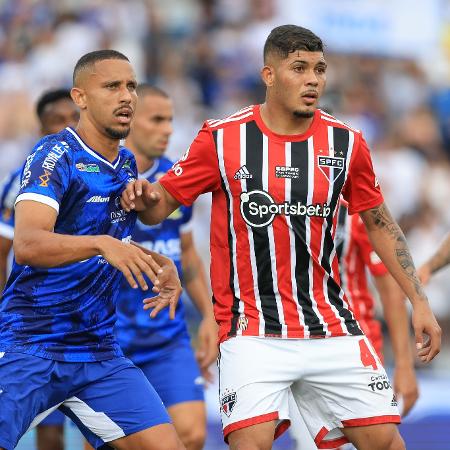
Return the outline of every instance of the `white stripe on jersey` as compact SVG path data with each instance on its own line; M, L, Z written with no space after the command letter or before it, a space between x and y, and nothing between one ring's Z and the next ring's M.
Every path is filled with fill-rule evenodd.
M346 330L345 322L344 318L340 315L337 309L330 301L328 295L328 290L327 286L329 278L329 274L325 272L323 280L323 288L324 296L326 301L330 306L336 317L340 320L343 330ZM331 204L331 200L333 195L335 178L334 175L334 168L329 168L330 172L329 181L329 186L327 200L327 204ZM332 126L328 126L328 147L330 156L334 156L334 129ZM321 251L319 256L319 260L322 260L324 245L325 233L328 226L328 223L324 218L322 226ZM333 258L331 257L335 252L335 245L331 253L329 262L330 268L331 273L332 271L332 264ZM329 331L327 334L330 335ZM334 211L333 216L334 218Z
M285 322L283 306L278 287L278 277L276 259L276 252L273 226L271 223L267 228L269 243L269 247L271 266L273 285L273 289L275 296L280 324L281 324L282 337L287 338L287 327ZM264 192L269 192L269 166L268 143L268 137L263 133L263 150L262 173L262 187Z
M309 329L305 323L303 312L299 302L297 289L296 274L296 257L295 236L289 215L285 215L289 232L290 252L291 262L290 260L291 270L291 278L292 294L296 304L300 324L304 329L305 338L310 335ZM285 178L285 200L289 205L291 202L291 178ZM285 163L287 167L291 167L291 142L286 142L285 147Z
M31 200L39 203L46 204L46 205L51 207L56 210L56 211L59 215L59 208L60 206L58 202L54 199L50 197L41 194L33 193L21 193L17 198L15 202L15 207L20 201L27 200Z
M253 234L250 226L246 223L248 239L249 241L249 251L253 282L253 286L256 308L258 312L259 320L259 336L265 336L265 321L263 316L258 284L258 277L254 246ZM240 161L241 167L246 164L246 123L240 125ZM240 180L241 182L241 192L247 192L247 182L245 178Z
M232 250L233 266L233 279L234 295L240 300L240 287L237 268L237 259L236 236L234 226L234 220L233 216L234 212L233 207L233 197L230 190L229 183L226 173L224 160L223 137L223 129L219 129L217 132L217 149L219 165L220 172L226 189L230 207L229 211L230 221L229 225L231 234L232 241L231 243L232 247L231 252Z
M308 182L307 205L313 204L314 182L315 158L313 136L308 138ZM309 295L312 303L312 307L319 321L323 326L325 333L329 335L328 327L318 308L316 299L314 297L314 289L313 267L312 256L310 253L308 267L309 289ZM311 220L309 215L306 215L305 220L305 239L307 248L311 250Z
M219 123L225 121L227 121L232 118L243 115L245 113L253 110L253 106L248 106L230 115L223 119L211 119L207 121L208 125L210 126L214 126Z
M251 116L252 114L253 116L253 111L251 111L247 113L236 117L231 117L226 119L220 120L219 121L212 124L209 124L210 127L216 127L225 124L229 122L237 121Z
M360 131L353 128L347 124L331 116L325 116L322 112L321 119L322 119L329 122L336 123L342 125L347 128L351 131L354 132L359 133Z

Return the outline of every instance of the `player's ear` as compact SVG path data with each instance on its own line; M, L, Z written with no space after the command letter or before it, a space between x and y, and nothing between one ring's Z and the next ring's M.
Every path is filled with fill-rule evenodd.
M73 87L71 90L70 94L73 101L78 107L81 110L86 109L86 98L84 89L77 87Z
M270 87L273 86L274 80L274 70L272 66L266 65L261 69L261 76L262 80L266 86L266 87Z

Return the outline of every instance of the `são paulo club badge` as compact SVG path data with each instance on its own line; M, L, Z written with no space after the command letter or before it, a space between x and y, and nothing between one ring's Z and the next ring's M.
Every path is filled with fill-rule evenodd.
M227 417L231 417L230 416L235 406L237 401L237 397L236 392L226 389L224 393L221 398L221 408Z

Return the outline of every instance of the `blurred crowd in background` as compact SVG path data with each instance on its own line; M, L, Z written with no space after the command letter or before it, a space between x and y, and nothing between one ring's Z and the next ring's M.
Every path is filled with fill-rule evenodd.
M416 260L419 264L432 253L450 226L450 1L362 0L313 0L123 0L0 0L0 177L19 166L31 149L39 133L33 103L43 91L57 87L70 87L73 66L80 56L95 49L112 48L124 52L133 63L139 81L153 82L168 92L175 102L175 133L171 141L169 155L175 159L184 152L205 119L223 117L247 105L264 102L264 89L259 78L264 40L272 28L283 23L292 23L309 27L323 38L327 46L326 58L329 64L327 93L322 100L322 107L354 127L362 130L371 147L376 171L391 210L404 229ZM444 354L433 363L436 368L450 367L450 343L446 337L450 331L450 273L448 269L439 273L427 289L434 310L444 328ZM197 242L207 262L208 256L209 203L207 198L199 201L195 215Z

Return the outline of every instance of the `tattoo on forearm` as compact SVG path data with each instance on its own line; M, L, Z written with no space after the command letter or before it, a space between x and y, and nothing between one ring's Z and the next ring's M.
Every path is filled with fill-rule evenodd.
M369 211L374 225L378 228L386 230L389 235L395 240L395 253L397 260L408 278L413 282L416 292L420 297L425 297L420 281L418 277L405 237L402 231L391 215L386 206L383 204L378 207L374 208Z

